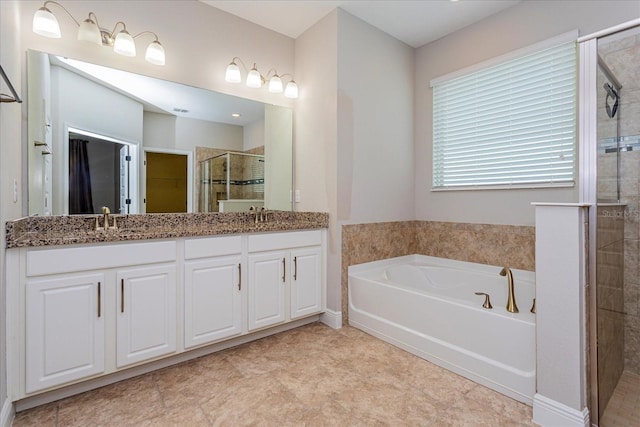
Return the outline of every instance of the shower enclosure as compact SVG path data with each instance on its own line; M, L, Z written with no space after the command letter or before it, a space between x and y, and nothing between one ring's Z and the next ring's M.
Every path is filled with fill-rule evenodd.
M200 173L199 212L230 212L247 211L250 206L260 207L264 205L264 156L233 152L227 152L200 162Z
M637 384L638 389L630 393L640 393L640 223L639 218L640 182L640 90L640 32L634 28L598 39L597 102L597 160L596 279L597 393L597 417L600 426L611 426L628 416L637 417L638 413L630 415L622 402L630 384Z

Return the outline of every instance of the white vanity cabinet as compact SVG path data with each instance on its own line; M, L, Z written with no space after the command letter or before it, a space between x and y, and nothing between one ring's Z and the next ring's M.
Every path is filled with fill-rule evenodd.
M105 332L103 294L105 279L103 274L82 274L56 278L48 278L31 280L26 283L26 384L26 391L31 392L104 372L104 336Z
M111 382L243 343L318 320L326 305L326 229L210 236L141 241L18 248L7 250L7 280L8 358L11 401L50 401Z
M145 267L120 270L116 273L117 293L117 314L116 318L117 330L116 337L117 361L116 365L118 368L176 352L176 268L175 263L149 267Z
M24 303L24 321L16 323L24 325L24 393L31 393L116 370L121 367L176 352L176 265L177 253L175 240L143 243L124 243L90 246L23 249L24 256L16 260L23 270L24 284L20 289ZM116 323L115 334L107 336L109 325Z
M186 349L215 342L242 333L242 255L242 240L240 235L192 239L185 240L184 313L184 345Z
M318 313L324 310L325 300L323 283L322 234L320 230L289 232L255 235L250 235L248 242L248 330L255 330Z

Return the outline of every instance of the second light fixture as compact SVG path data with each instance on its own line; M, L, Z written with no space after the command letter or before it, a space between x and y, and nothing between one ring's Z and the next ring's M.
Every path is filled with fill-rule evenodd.
M225 76L225 81L232 83L238 83L242 82L242 78L241 73L236 61L239 62L247 73L246 84L248 87L259 88L269 80L269 92L274 93L283 93L283 88L282 77L289 76L291 79L284 88L284 96L290 98L298 98L298 87L291 74L285 74L279 75L275 69L268 70L266 77L259 72L256 64L249 70L244 63L239 57L234 57L231 63L227 66Z

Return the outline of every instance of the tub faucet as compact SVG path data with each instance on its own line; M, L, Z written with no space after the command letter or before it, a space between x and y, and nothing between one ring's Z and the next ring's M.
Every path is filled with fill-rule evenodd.
M503 267L499 274L502 276L506 276L508 281L508 300L506 308L508 312L513 313L518 313L519 311L515 300L514 285L513 276L511 270L507 267Z

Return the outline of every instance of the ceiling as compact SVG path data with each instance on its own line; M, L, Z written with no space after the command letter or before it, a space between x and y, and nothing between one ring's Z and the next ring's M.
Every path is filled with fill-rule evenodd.
M204 3L295 39L334 9L338 7L413 47L417 48L517 4L521 0L411 0L345 0L341 1L325 0L253 0L200 0Z

